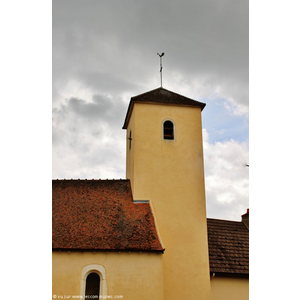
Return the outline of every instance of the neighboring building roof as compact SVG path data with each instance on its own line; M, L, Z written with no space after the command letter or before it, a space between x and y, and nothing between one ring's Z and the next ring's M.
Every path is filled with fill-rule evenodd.
M224 274L249 275L249 231L245 225L241 222L213 219L207 219L208 240L209 250L210 272L213 273Z
M157 89L147 92L131 98L130 102L123 127L123 129L126 129L131 115L134 103L152 103L161 104L176 105L185 106L200 107L202 111L206 104L197 101L186 97L176 93L170 91L163 88L157 88Z
M129 180L53 180L52 184L53 188L52 192L53 200L53 250L112 250L155 251L162 252L164 251L159 240L155 225L154 220L149 203L143 203L135 204L133 201L130 182Z

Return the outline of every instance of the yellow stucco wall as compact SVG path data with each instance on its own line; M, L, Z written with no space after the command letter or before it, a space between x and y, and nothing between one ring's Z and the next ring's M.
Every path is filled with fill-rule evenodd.
M210 299L210 286L207 235L203 156L202 139L201 109L197 107L185 107L153 104L135 103L127 130L127 139L132 131L132 145L131 150L127 147L127 176L131 181L134 199L139 200L147 199L151 201L160 236L166 249L163 258L164 286L164 300L201 299ZM175 127L175 140L163 140L163 124L164 120L171 120Z
M248 300L249 298L249 279L239 278L214 277L211 281L211 290L212 300Z
M163 254L152 253L104 252L53 252L53 266L52 270L53 278L53 296L55 295L57 300L61 295L65 300L64 296L70 296L70 299L75 299L71 296L81 296L81 283L82 271L84 267L92 264L96 265L100 265L105 268L107 289L107 295L116 296L123 296L117 299L135 300L163 300L163 281L162 258Z

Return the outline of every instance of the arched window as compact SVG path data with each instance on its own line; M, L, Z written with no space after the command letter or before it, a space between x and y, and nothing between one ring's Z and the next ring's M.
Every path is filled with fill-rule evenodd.
M168 121L165 121L163 125L164 139L169 140L174 140L174 125L171 121L167 120Z
M100 289L100 276L96 273L91 273L87 276L86 281L85 294L85 298L87 299L99 299Z
M82 270L81 279L81 298L84 299L99 299L104 297L107 293L106 274L105 269L103 266L95 264L85 266Z

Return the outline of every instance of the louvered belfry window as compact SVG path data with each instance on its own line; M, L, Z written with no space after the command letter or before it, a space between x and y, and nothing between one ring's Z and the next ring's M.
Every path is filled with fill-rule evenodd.
M86 281L85 298L88 299L99 299L100 283L100 276L96 273L91 273L87 276Z
M169 121L165 121L163 125L164 135L164 139L169 140L174 140L174 126L172 122L168 120Z

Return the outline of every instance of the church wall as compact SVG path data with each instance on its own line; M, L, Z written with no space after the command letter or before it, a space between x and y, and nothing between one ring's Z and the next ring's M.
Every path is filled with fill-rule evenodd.
M211 281L211 290L212 300L248 300L249 298L249 279L243 278L236 278L218 277L214 277Z
M120 252L122 253L114 252L59 252L55 251L53 254L53 297L55 294L57 300L62 296L65 300L69 295L71 300L75 298L72 296L80 296L82 292L81 283L83 268L89 265L100 265L105 268L106 277L107 291L106 295L110 295L114 299L147 300L163 300L163 283L162 260L163 254L152 253Z
M130 120L128 128L126 132L126 142L127 140L126 147L126 179L130 178L131 182L132 193L134 193L133 189L134 187L132 184L134 180L134 159L133 159L135 151L135 146L134 148L135 140L135 131L132 129L135 128L135 109L133 109ZM129 139L130 133L131 131L131 142Z
M163 257L164 271L164 300L199 299L210 299L210 291L206 215L203 156L201 116L201 109L196 107L189 107L153 104L144 104L134 103L134 120L132 115L126 131L132 130L134 138L132 142L134 157L129 152L127 166L132 169L127 170L127 175L131 180L134 199L139 200L145 199L150 200L162 241L166 249ZM175 134L175 140L163 140L163 123L166 119L174 122Z

